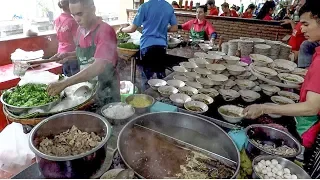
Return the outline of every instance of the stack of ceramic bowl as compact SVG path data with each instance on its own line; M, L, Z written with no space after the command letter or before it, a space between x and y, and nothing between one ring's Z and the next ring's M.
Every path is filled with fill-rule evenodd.
M239 40L233 39L235 40L230 40L228 43L228 55L231 56L235 56L237 52L238 48L238 44Z
M225 43L222 43L221 47L222 45L222 51L224 54L228 54L228 48L229 50L228 42L223 42Z
M291 51L291 46L287 45L288 44L281 43L280 48L279 60L280 59L289 59L289 58Z
M278 59L278 57L280 52L281 46L280 48L281 42L277 41L272 41L268 40L267 39L266 44L271 46L270 57L272 59Z
M254 43L254 45L261 44L265 44L266 43L264 39L258 38L250 38L245 40L253 41Z
M252 53L254 44L253 41L244 40L240 40L238 44L241 54L242 57L246 57L250 55Z
M267 56L270 56L271 47L270 45L262 44L256 44L258 45L254 45L254 52L255 54L259 54Z

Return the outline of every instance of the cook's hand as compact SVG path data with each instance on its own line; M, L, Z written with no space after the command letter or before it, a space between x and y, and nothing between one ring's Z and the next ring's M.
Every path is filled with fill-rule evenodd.
M285 25L290 24L293 22L291 19L285 19L281 21L281 25Z
M244 109L243 113L247 119L255 119L263 115L264 113L264 107L265 106L261 105L253 104L255 105L248 106L248 107Z
M72 55L71 57L69 53L58 53L56 54L49 59L55 59L59 60L57 62L61 64L63 64L70 60L74 60L74 58Z
M67 86L64 81L57 81L59 82L55 82L48 85L47 90L47 91L50 96L54 96L60 94Z

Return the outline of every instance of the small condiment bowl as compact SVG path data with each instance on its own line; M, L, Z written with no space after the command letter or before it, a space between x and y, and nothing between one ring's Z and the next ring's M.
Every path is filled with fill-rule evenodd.
M207 95L203 94L196 94L198 95L193 95L191 98L196 101L199 101L205 103L207 105L209 105L213 103L214 102L213 98Z
M226 68L224 65L220 64L207 64L206 67L208 70L212 71L213 74L219 74L223 72Z
M101 114L106 118L107 118L108 122L109 120L111 124L114 125L124 124L128 122L126 121L135 114L135 108L130 105L126 104L128 103L118 102L113 102L115 103L110 103L106 105L101 108ZM105 113L105 110L114 106L117 106L115 105L128 106L126 105L130 106L131 112L126 112L127 114L127 116L122 118L113 117Z
M254 63L253 70L259 74L260 74L267 77L268 78L270 78L278 75L278 73L274 70L270 68L258 66L257 67Z
M298 94L287 91L279 91L278 94L280 96L282 96L290 99L296 102L298 102L300 100L300 96Z
M224 87L221 89L230 89L236 85L236 82L230 79L228 79L222 86Z
M172 86L176 88L184 87L185 85L185 83L183 81L179 80L168 80L167 83L169 86Z
M208 70L204 68L195 68L194 71L199 74L200 74L202 78L206 78L207 76L211 74L211 71Z
M232 101L241 96L240 95L237 91L231 89L225 90L227 89L220 89L219 92L222 96L225 101Z
M203 52L195 52L194 55L194 57L203 58L203 59L206 58L207 54Z
M226 54L222 52L218 51L209 51L208 54L211 55L217 55L221 56L221 59L223 55L224 57Z
M179 88L179 92L183 94L185 94L189 96L192 96L197 94L200 92L195 88L187 86L186 86L184 87Z
M304 78L298 75L285 73L281 73L277 75L279 76L278 77L287 84L302 84L304 82Z
M173 79L178 80L184 81L185 82L190 80L185 76L183 75L175 75L174 74Z
M185 103L192 100L191 97L185 94L178 93L176 94L169 95L171 96L169 98L174 104L175 105L179 107L183 107L184 106L184 102Z
M295 68L292 66L288 64L281 62L275 62L277 61L274 62L269 66L273 69L280 73L289 73L293 71L294 71Z
M273 86L265 84L261 84L258 86L260 86L262 90L266 95L271 96L280 91L281 89L279 87L275 86Z
M208 63L212 64L216 62L221 61L223 59L221 55L215 54L208 54L206 57L206 58L208 62Z
M231 123L238 123L243 120L245 115L244 116L243 111L244 109L240 107L232 105L226 105L218 108L219 115L220 114L223 118L223 119ZM233 116L229 114L233 114L238 116Z
M294 101L288 98L280 96L272 96L271 98L272 102L274 102L276 104L281 105L292 104L296 103Z
M187 81L186 84L186 85L194 88L199 89L203 88L203 87L200 83L196 82Z
M294 69L297 68L297 64L291 61L283 59L277 59L273 61L275 62L273 63L281 63L286 64L294 68Z
M195 80L203 86L203 88L209 88L213 87L214 84L210 79L206 78L198 78Z
M238 80L235 80L236 83L241 90L249 90L256 86L256 84L252 81L244 79L245 80L236 79Z
M201 114L207 112L209 108L208 107L205 103L198 101L189 101L184 104L185 109L193 113ZM202 109L202 111L196 111L193 109L192 108L194 107Z
M233 56L224 56L222 57L224 61L225 60L227 63L227 64L231 65L235 65L239 63L240 59L239 57Z
M178 89L172 86L163 86L158 88L158 92L164 97L168 97L173 94L175 94L179 92Z
M208 63L209 65L209 63L206 59L200 58L196 58L195 60L194 58L194 63L200 68L205 68Z
M279 118L283 116L279 115L273 114L268 114L268 116L270 116L272 118ZM278 104L272 103L265 103L265 105L274 106L278 106Z
M214 98L219 95L219 93L216 89L212 88L207 88L209 89L201 88L203 89L199 89L199 93L207 95L213 98Z
M148 83L152 89L157 90L158 90L159 87L164 86L168 83L164 80L160 79L150 79L148 82Z
M187 69L182 66L174 66L173 68L174 72L178 75L182 75L186 72L188 72Z
M267 66L267 65L272 63L273 61L272 59L266 56L259 54L250 54L250 58L255 62L257 66Z
M227 65L226 67L229 72L231 75L235 75L235 76L240 74L244 72L245 71L247 70L244 68L244 67L236 65Z
M260 98L261 96L260 94L254 91L250 90L240 90L239 93L244 101L247 102L253 102Z
M221 85L227 81L228 79L228 77L224 75L220 74L210 74L212 75L208 75L208 77L213 83L213 85Z
M180 65L181 66L185 68L188 72L193 72L195 68L199 67L194 63L192 62L181 62Z
M184 73L184 76L188 78L189 81L195 81L196 79L201 77L198 73L194 72L188 72Z

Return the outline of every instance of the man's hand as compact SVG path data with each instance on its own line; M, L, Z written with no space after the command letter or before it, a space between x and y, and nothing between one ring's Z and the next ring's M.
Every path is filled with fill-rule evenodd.
M281 23L281 25L285 25L293 23L294 22L290 19L285 19L280 21Z
M264 107L263 105L259 105L255 104L255 105L248 106L248 107L244 109L243 113L247 119L255 119L263 115L264 113Z
M70 60L75 60L76 58L76 56L75 56L70 53L66 52L67 53L58 53L51 57L50 60L53 59L57 59L57 62L61 64L63 64Z
M47 91L50 96L54 96L59 94L67 87L67 83L66 85L65 81L57 81L59 82L55 82L48 85L47 90Z

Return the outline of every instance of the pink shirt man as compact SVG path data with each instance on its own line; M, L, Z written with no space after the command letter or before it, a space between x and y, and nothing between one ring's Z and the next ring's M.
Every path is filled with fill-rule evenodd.
M78 25L74 19L71 15L71 14L66 13L62 13L54 22L55 29L57 32L57 38L59 42L58 54L59 53L63 53L75 51L75 45L74 38L75 38L78 27Z

